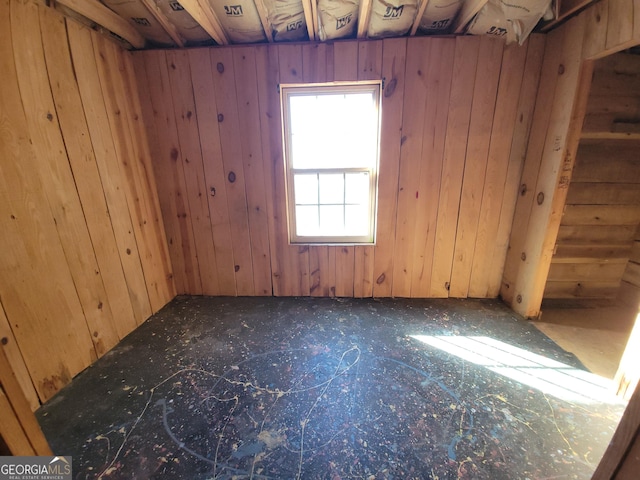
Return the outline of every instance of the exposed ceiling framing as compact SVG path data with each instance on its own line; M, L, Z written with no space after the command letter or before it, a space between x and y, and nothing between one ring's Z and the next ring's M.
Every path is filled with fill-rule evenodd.
M410 20L410 28L391 32L387 30L373 37L408 36L427 34L464 34L468 25L490 0L460 0L456 3L449 0L406 0L406 5L400 0L361 0L342 3L338 0L291 0L287 2L271 0L235 0L228 5L224 5L224 0L124 0L118 3L111 0L48 0L48 4L63 6L123 39L135 49L159 47L183 47L198 44L209 44L226 45L234 43L255 43L255 40L240 41L229 32L235 28L236 33L243 30L228 23L234 15L243 16L243 9L252 10L254 18L257 14L255 28L263 30L267 42L287 40L318 41L327 39L354 38L364 39L371 36L371 24L374 13L380 18L381 8L385 18L393 20L403 14L404 7L409 6L405 11L416 16ZM546 31L585 7L594 0L554 0L555 19L539 26L539 30ZM449 7L449 17L440 30L427 28L425 23L441 5ZM186 19L202 33L203 38L194 39L185 34L185 26L176 22L177 14ZM148 27L156 27L156 33L167 40L160 42L144 32ZM149 19L127 14L127 8L133 8L148 14ZM328 35L322 24L323 20L330 27L338 22L332 37ZM349 27L342 30L353 32L341 38L338 28ZM274 21L281 21L279 34ZM291 10L282 14L283 5ZM343 17L338 17L342 11L346 11ZM112 10L108 5L115 5ZM455 10L451 12L451 4ZM291 22L285 25L281 22Z

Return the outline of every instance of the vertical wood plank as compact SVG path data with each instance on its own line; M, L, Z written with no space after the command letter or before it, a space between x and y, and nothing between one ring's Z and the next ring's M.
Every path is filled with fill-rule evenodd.
M16 414L13 409L1 385L0 386L0 409L2 421L0 423L0 436L12 455L29 456L35 455L35 451L29 441L26 434L22 428Z
M268 230L268 224L260 130L259 105L257 87L258 80L256 69L255 51L253 47L234 49L234 71L236 72L237 108L241 132L250 132L248 136L242 143L242 156L248 208L248 214L253 265L254 287L254 295L272 295L271 269L269 257L270 253Z
M524 72L509 159L499 222L490 266L488 296L492 298L499 294L509 241L519 189L527 147L533 114L537 96L544 53L546 35L533 35L528 39L527 55Z
M373 296L374 246L354 246L354 296L358 298L367 298ZM383 41L374 41L358 42L358 80L382 80Z
M280 272L283 283L282 291L284 295L310 295L309 254L309 245L291 245L283 249L288 259L286 263L287 271ZM303 65L302 50L300 45L280 45L278 49L279 78L281 83L303 83ZM277 186L277 201L284 203L285 225L286 227L286 207L284 177L282 177L282 186ZM285 227L284 236L281 241L288 243L288 232ZM280 178L275 181L280 183Z
M217 261L214 246L207 198L208 194L204 177L204 167L197 124L198 120L193 94L193 88L187 51L168 51L166 54L167 70L169 74L170 90L170 95L173 100L173 107L178 136L179 148L185 182L185 193L188 202L191 222L202 289L202 293L206 295L215 295L219 293L219 285L217 273Z
M205 192L209 205L209 211L218 272L217 271L220 295L236 295L236 291L232 241L227 201L226 183L222 158L221 141L218 128L217 105L213 89L213 78L211 60L208 49L190 49L188 52L192 76L193 88L198 121L199 137L203 158L205 179L207 188Z
M149 279L144 269L145 262L148 257L149 253L144 243L144 234L141 229L142 217L142 208L139 195L136 188L132 163L135 156L131 142L129 125L123 102L127 101L124 95L122 87L118 82L121 74L115 46L97 34L92 32L93 44L98 67L100 82L107 110L107 114L117 157L122 174L125 192L141 262L146 288L144 292L135 292L139 297L140 304L143 309L137 321L142 322L152 314L152 309L148 293L149 289Z
M355 246L337 246L331 248L335 249L336 271L336 296L343 297L352 297L354 292ZM351 41L349 42L341 43L339 48L334 50L334 81L354 81L358 79L358 41Z
M381 141L378 187L378 200L376 234L376 244L374 252L373 293L374 297L388 297L392 294L396 220L398 180L402 132L402 125L405 85L406 39L384 39L383 44L382 75L387 80L382 99Z
M6 404L0 411L4 414L8 409L12 410L19 423L19 429L23 431L31 448L35 455L51 455L51 451L34 414L32 412L8 360L4 346L0 346L0 391L4 391L9 404L9 409ZM11 452L15 455L18 452Z
M430 290L430 297L447 297L449 294L461 192L465 161L466 146L468 137L475 78L480 42L480 38L470 37L456 37L455 42L455 52L453 62L453 73L450 97L450 102L445 141L443 167L441 181L434 251L437 252L434 257Z
M121 339L137 326L128 293L122 268L120 264L118 252L89 133L72 65L64 18L50 9L40 9L40 22L48 74L57 113L74 180L78 193L98 265L106 296L104 302L109 304L111 313L100 326L101 349L96 349L99 356L112 348Z
M2 339L3 349L6 355L9 366L16 378L23 393L29 404L32 411L35 411L40 405L37 393L34 387L25 362L5 313L4 308L0 302L0 338Z
M288 273L294 270L293 261L298 258L293 256L293 249L288 244L288 236L286 211L284 166L281 137L282 133L281 126L280 103L278 92L280 66L279 65L279 47L274 45L256 47L256 68L257 76L263 80L258 83L258 92L260 111L260 128L262 139L263 165L265 177L265 190L267 205L273 292L274 296L283 296L288 294L286 280Z
M399 179L397 191L398 201L396 223L396 236L394 254L394 266L392 296L407 297L411 296L411 283L413 274L414 246L416 231L416 222L418 217L419 183L421 177L422 159L422 139L424 131L425 107L427 92L424 78L429 70L434 45L432 39L420 38L407 43L406 75L405 88L411 95L405 95L404 100L402 127L403 136L401 145Z
M68 37L72 55L74 71L77 81L103 190L107 205L119 255L119 260L125 275L126 285L136 324L140 323L149 309L145 282L141 264L122 179L100 83L90 30L73 21L67 22Z
M18 83L12 36L11 16L0 14L0 69L3 73L3 87L0 91L0 157L0 242L4 252L0 257L0 289L3 307L39 397L44 402L70 380L72 376L90 364L95 352L73 281L39 175L33 175L42 167L36 156L28 128ZM10 0L1 0L2 12L9 12ZM13 32L18 42L22 41L17 32ZM49 276L43 276L41 272L48 272Z
M633 34L634 6L633 1L627 0L609 0L609 8L607 22L607 30L605 46L607 50L615 48L631 41Z
M96 354L101 357L107 350L101 336L106 335L107 342L113 336L109 326L112 321L112 315L78 195L71 170L48 80L39 20L39 7L33 3L27 4L15 1L11 6L11 17L16 67L24 108L28 113L27 120L36 155L47 166L33 171L41 173L44 188L64 251L64 255L69 265L82 306L87 326L91 332Z
M560 62L555 67L558 77L554 92L554 99L542 155L542 159L535 187L536 201L532 209L526 231L526 237L523 247L523 264L518 272L515 285L516 300L512 305L515 311L525 316L533 316L538 315L555 241L560 223L573 163L573 155L566 150L570 124L574 110L582 63L582 48L585 22L583 16L577 16L562 26L566 33L560 48L561 54ZM588 95L588 88L586 92L578 92L578 95Z
M585 36L584 40L583 53L583 58L594 58L606 49L609 7L610 0L602 0L591 5L583 14L586 18Z
M145 120L153 125L156 136L152 141L154 166L158 188L164 194L160 196L162 210L165 221L166 236L172 261L174 276L177 292L181 294L202 294L202 285L188 199L188 194L183 166L183 160L180 149L165 52L146 52L137 56L139 65L137 75L140 87L142 104L146 111ZM145 90L143 82L147 85Z
M427 95L424 114L424 126L422 134L422 144L421 165L418 188L416 192L416 215L414 239L413 272L411 283L411 297L428 297L431 287L431 281L436 235L436 229L441 180L452 78L455 43L449 39L433 39L430 60L427 71L423 72Z
M527 51L526 46L513 45L505 47L503 57L490 142L484 185L481 201L469 287L469 297L484 298L489 296L490 267L493 259L494 246L498 231L501 207L503 203L505 182L507 177L511 146L516 123L516 117Z
M503 300L508 303L515 299L515 290L513 286L522 261L523 246L525 241L527 222L532 208L535 195L535 183L538 176L547 129L554 100L554 94L561 54L561 48L547 48L545 51L540 80L529 138L512 225L507 255L502 276L500 295ZM561 27L547 34L546 45L561 45L564 41L566 29Z
M142 265L147 285L152 313L156 312L175 296L175 288L162 215L151 160L151 152L143 120L140 98L138 93L132 61L132 54L113 45L112 52L116 54L114 64L119 66L121 74L123 102L127 106L125 110L135 156L131 171L138 200L141 206L139 221L142 237Z
M240 131L237 106L236 81L233 59L233 53L231 49L211 49L211 60L214 78L214 89L217 103L223 163L225 173L228 208L233 246L234 269L236 274L236 289L238 295L251 295L255 293L251 242L249 228L248 210L246 191L246 180L243 173L242 154L242 145L244 132Z
M469 142L467 148L458 221L449 295L453 297L468 297L469 287L476 237L478 230L478 221L484 185L492 127L495 111L497 90L504 42L488 37L481 37L480 46L469 129Z

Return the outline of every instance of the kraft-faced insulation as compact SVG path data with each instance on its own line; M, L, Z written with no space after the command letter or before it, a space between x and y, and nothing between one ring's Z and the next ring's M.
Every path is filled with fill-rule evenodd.
M358 20L358 13L359 5L358 0L318 0L318 20L319 24L318 29L318 33L320 40L336 39L355 36Z
M522 44L551 5L551 0L512 0L508 2L501 0L490 0L474 18L469 25L467 33L478 35L491 35L505 38L507 43L517 42Z
M191 16L182 6L177 0L153 0L160 10L175 27L179 34L189 43L200 43L210 41L211 37L207 33Z
M169 45L174 45L173 41L160 24L144 5L137 0L102 0L102 3L120 16L127 20L143 37L158 44Z
M257 9L253 0L208 0L216 16L222 25L229 39L233 43L256 43L266 41L266 37L260 19Z
M447 33L451 30L453 23L463 4L464 0L430 0L427 5L419 25L419 31L422 33Z
M274 41L299 41L308 39L308 33L305 19L303 6L301 1L277 0L264 0L264 4L267 10L267 14L272 30Z
M406 34L412 26L417 13L418 4L418 0L374 0L372 4L370 22L368 28L368 36L372 38L401 35Z

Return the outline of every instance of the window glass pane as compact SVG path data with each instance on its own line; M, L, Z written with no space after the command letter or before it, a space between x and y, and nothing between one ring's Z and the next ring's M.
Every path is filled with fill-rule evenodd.
M319 174L320 186L320 204L343 204L344 200L344 174Z
M296 214L296 234L300 236L318 236L320 233L319 227L318 208L317 206L296 206L295 210Z
M355 235L364 236L369 234L369 208L365 205L347 205L345 208L345 215L346 235Z
M318 205L318 183L317 174L295 174L294 179L295 201L297 205L303 204Z
M361 93L304 95L293 95L289 96L291 127L292 163L294 168L345 168L361 166L373 166L376 160L378 116L373 93Z
M330 205L320 205L320 230L322 231L322 235L344 235L344 208L342 205L338 206Z
M348 204L368 204L369 200L369 176L368 172L359 172L357 173L347 173L345 176L345 202Z

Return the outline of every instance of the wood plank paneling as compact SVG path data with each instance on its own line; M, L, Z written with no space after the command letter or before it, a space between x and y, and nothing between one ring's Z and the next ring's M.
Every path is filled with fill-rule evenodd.
M131 90L131 68L119 48L90 32L39 3L3 0L0 6L2 13L0 59L4 87L0 96L1 125L0 200L1 207L0 244L5 253L0 264L0 294L3 308L2 335L7 338L8 361L33 409L35 405L34 389L43 402L175 295L164 240L162 217L154 206L158 202L145 136L137 133L142 114L137 108L137 93ZM135 154L125 155L119 144L125 132L136 138ZM131 117L135 124L125 127L117 117ZM126 175L121 175L122 162L132 164ZM116 88L107 71L119 77ZM130 190L129 182L137 182L135 193ZM116 96L123 108L115 110Z
M236 287L219 275L219 289L241 295L258 294L333 296L448 296L455 258L459 259L455 274L459 281L455 296L467 296L472 277L474 297L497 296L495 273L490 276L487 265L503 264L506 248L495 250L491 237L499 234L508 239L510 217L514 209L522 152L528 136L533 98L537 89L544 42L540 36L526 49L511 47L503 54L503 43L494 39L468 38L448 39L419 38L376 41L348 41L335 44L280 45L234 48L201 49L190 53L191 80L183 79L180 91L153 93L159 86L151 86L153 108L146 108L153 116L166 105L189 104L189 108L174 109L172 122L180 126L187 111L193 111L190 144L210 144L209 160L202 155L189 155L203 165L206 179L196 188L179 188L187 196L202 195L201 185L217 188L209 178L224 177L227 211L217 199L216 220L220 228L232 231L219 244L212 239L216 259L229 256L229 237L234 258L252 262L250 272L240 266L235 273ZM277 84L379 79L386 78L383 94L376 246L289 245L286 218L281 122ZM141 86L155 78L148 66L163 62L155 57L180 58L179 53L137 52L147 67L138 80ZM155 162L159 185L173 173L170 162ZM176 212L163 208L169 239ZM155 118L158 144L175 135L159 126ZM202 65L205 52L210 52L211 79ZM173 79L178 71L166 75Z

